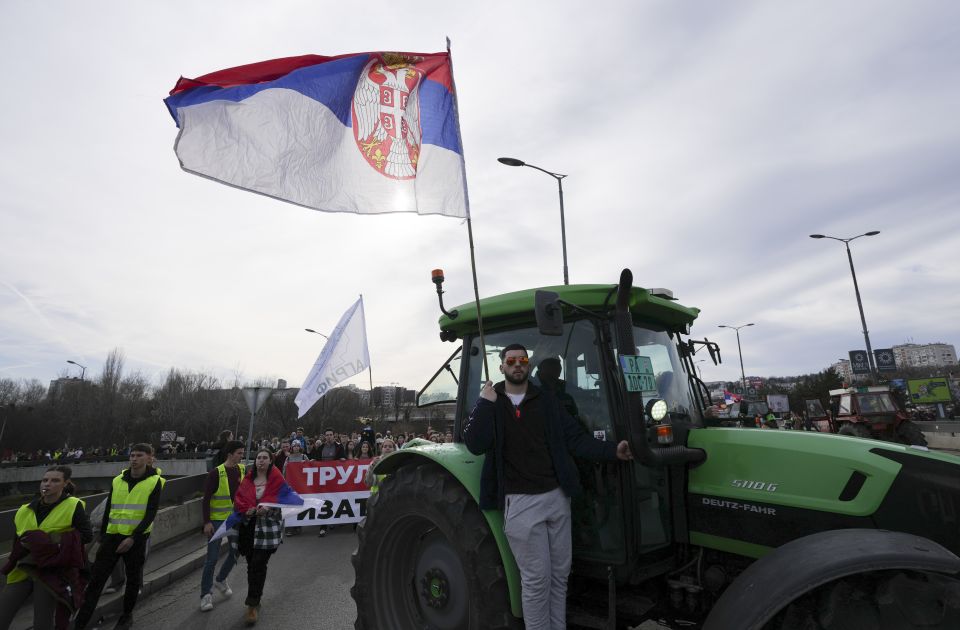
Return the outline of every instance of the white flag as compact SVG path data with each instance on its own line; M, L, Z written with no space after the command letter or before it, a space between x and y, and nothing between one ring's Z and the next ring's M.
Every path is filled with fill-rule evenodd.
M337 384L367 369L370 362L366 338L362 296L344 314L326 343L307 378L301 387L295 401L299 410L299 417L304 416L318 400Z

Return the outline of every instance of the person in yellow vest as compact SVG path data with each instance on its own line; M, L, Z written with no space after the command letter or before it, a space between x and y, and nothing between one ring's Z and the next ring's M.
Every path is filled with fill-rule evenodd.
M70 608L62 601L67 593L50 588L56 584L69 584L68 571L78 574L83 565L82 545L92 541L92 530L82 501L73 496L75 489L71 480L72 472L68 466L52 466L45 472L40 485L40 498L20 507L14 519L16 531L11 558L4 570L7 574L6 585L0 595L0 629L7 630L22 604L32 593L34 610L33 627L37 630L48 630L66 628L69 622ZM50 537L44 545L68 544L66 534L71 531L79 534L79 555L75 566L57 566L55 571L38 571L37 558L29 559L32 552L39 551L29 539L39 531Z
M101 544L92 571L91 581L86 590L84 603L75 619L75 630L83 630L89 622L96 608L102 591L116 563L122 559L125 565L126 579L123 603L123 611L115 626L114 630L127 630L133 626L132 613L137 601L142 582L142 572L147 542L159 507L161 491L165 482L156 468L150 465L154 452L151 444L139 443L130 447L129 468L113 479L101 526Z
M225 460L209 472L206 482L202 504L204 526L203 532L208 540L234 510L233 500L246 468L240 463L244 456L245 448L242 442L234 440L224 444ZM201 580L201 597L200 610L205 612L213 609L212 590L214 586L226 597L232 596L232 590L227 582L227 578L236 563L236 557L232 545L228 545L228 555L221 567L215 582L214 574L223 541L219 539L208 544L206 557Z

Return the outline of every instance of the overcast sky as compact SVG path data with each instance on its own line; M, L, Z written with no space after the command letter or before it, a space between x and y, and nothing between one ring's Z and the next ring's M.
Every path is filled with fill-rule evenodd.
M615 283L622 268L631 267L638 285L671 288L682 303L702 309L693 334L721 342L724 364L701 363L705 380L739 378L735 335L716 326L756 323L741 333L747 375L787 375L819 371L864 342L843 244L807 238L812 232L847 237L876 229L882 234L851 244L872 344L878 349L909 341L960 343L960 2L940 1L677 2L485 2L482 10L454 2L364 3L218 1L96 2L5 0L0 6L0 291L0 377L49 379L80 371L64 362L75 359L96 377L110 349L123 349L129 367L158 382L170 367L214 373L226 381L281 377L298 387L323 345L303 328L329 331L359 294L364 294L374 383L420 387L453 348L438 341L436 297L429 270L445 269L448 305L472 300L466 225L454 218L405 215L360 216L314 212L183 173L173 152L176 128L162 101L178 78L283 56L389 50L438 52L451 37L482 296L563 282L556 183L541 172L499 165L497 156L512 156L569 176L564 184L571 283Z

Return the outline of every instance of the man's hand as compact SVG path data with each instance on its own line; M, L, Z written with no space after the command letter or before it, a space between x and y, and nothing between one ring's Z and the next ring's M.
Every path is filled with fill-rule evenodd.
M133 546L134 542L134 538L128 537L121 541L118 545L116 549L116 554L121 554L125 553Z
M258 516L262 516L266 513L268 508L262 505L258 505L256 509L256 512Z
M208 539L212 537L214 530L213 526L211 522L207 522L203 527L203 533Z
M254 515L256 512L257 511L256 508L252 507L247 510L245 514L249 517L250 516Z
M487 400L491 402L496 402L497 396L496 391L494 390L492 381L487 381L484 385L480 393L480 397Z
M629 461L634 458L627 441L625 440L618 443L617 448L616 455L619 460L625 461Z

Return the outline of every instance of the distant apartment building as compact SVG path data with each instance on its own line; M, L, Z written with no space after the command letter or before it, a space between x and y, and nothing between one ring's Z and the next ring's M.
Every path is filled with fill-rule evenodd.
M846 383L852 382L853 376L851 362L847 359L840 359L830 367L838 374L842 381Z
M897 366L902 368L909 367L920 368L957 366L958 362L955 348L952 344L938 343L925 344L905 344L892 346Z

